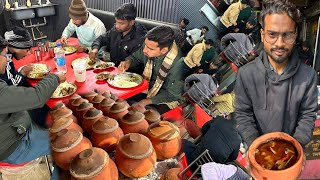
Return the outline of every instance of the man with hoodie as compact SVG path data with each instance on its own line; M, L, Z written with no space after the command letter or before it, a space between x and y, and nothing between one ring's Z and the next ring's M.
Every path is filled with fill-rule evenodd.
M147 31L142 25L135 22L136 14L136 8L133 4L129 3L125 3L116 10L115 15L115 20L116 22L114 26L111 30L95 39L92 45L92 51L90 54L90 59L96 59L98 52L101 47L106 46L106 51L110 53L110 60L118 66L120 62L139 49L143 43L145 35Z
M315 71L308 66L302 63L294 47L298 33L297 28L301 18L301 13L292 3L287 0L269 0L265 2L265 8L261 11L260 22L262 26L261 33L261 38L264 45L264 50L255 60L240 68L238 74L235 89L235 109L239 132L240 132L245 143L249 146L258 136L271 132L284 132L292 136L304 146L311 140L317 109L317 79Z

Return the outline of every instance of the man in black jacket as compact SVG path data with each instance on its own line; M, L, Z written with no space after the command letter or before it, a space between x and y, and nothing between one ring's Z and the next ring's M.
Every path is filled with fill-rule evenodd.
M89 58L94 59L97 57L99 49L103 46L106 46L106 51L110 53L110 60L118 66L122 60L123 60L134 52L140 48L143 43L145 35L147 31L142 25L135 23L136 13L136 9L134 5L130 3L126 3L117 9L115 13L115 19L116 23L115 23L114 27L105 34L100 36L93 42L92 47L92 51Z

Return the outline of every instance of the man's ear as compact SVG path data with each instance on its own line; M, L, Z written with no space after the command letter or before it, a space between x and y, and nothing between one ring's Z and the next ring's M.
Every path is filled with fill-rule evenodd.
M164 54L168 52L169 48L167 47L165 47L160 50L161 54Z
M130 22L130 26L133 26L135 22L135 20L130 20L129 24Z
M261 38L261 42L263 42L264 38L263 29L261 27L260 32Z

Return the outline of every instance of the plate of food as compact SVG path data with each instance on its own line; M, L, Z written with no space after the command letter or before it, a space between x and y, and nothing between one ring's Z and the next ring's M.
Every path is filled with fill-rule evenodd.
M98 73L96 76L96 79L99 80L106 80L110 78L113 78L113 75L111 73L107 72L100 72L102 73Z
M74 84L70 82L63 82L65 83L61 83L56 89L51 97L52 98L62 98L67 97L71 95L76 92L77 88L78 87Z
M63 46L63 48L66 56L67 55L77 52L75 51L77 51L77 47L76 47L72 45L65 45L67 46Z
M98 63L95 63L97 64L93 67L96 69L105 69L110 68L115 66L115 63L111 62L102 62Z
M110 78L107 80L108 84L114 87L119 88L127 89L128 88L132 88L137 86L141 84L143 80L142 76L138 74L129 72L123 72L125 73L121 73L113 75L112 78Z
M28 73L27 76L28 78L33 79L42 79L50 72L50 68L49 66L45 64L35 63L36 64L32 64L33 68L33 70Z
M94 61L93 61L88 57L83 57L75 59L72 63L73 63L77 61L81 61L85 60L87 64L87 68L86 69L88 70L94 68L94 66L98 63Z

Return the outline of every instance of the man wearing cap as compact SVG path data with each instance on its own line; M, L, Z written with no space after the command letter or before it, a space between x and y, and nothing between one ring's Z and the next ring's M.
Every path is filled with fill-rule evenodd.
M110 60L118 66L124 59L140 48L143 43L145 35L147 31L143 26L135 22L136 14L136 8L133 4L129 3L125 3L116 10L115 15L115 20L116 22L113 28L105 34L99 37L93 42L92 47L92 53L90 54L90 58L93 59L97 57L98 51L102 46L106 46L106 51L110 53ZM136 73L140 73L138 69L135 69ZM142 72L142 68L141 70L140 74Z
M25 85L25 81L24 76L29 73L32 69L32 65L27 65L22 68L21 67L20 73L16 70L12 61L12 58L16 58L14 59L19 60L21 59L30 53L30 50L33 45L33 41L29 32L26 30L19 27L14 27L11 31L7 31L4 36L8 44L8 53L6 54L7 58L7 62L5 72L4 74L0 74L0 79L6 82L8 85L21 86Z
M1 144L0 149L0 162L4 162L12 164L20 164L28 162L42 156L51 154L48 132L46 129L42 128L36 123L31 118L27 111L43 106L48 99L50 98L57 87L60 83L65 81L65 77L62 73L58 75L54 74L49 74L34 87L30 87L14 86L7 84L4 80L0 79L0 101L1 99L0 108L0 140ZM6 73L8 57L7 54L10 47L10 41L9 43L0 36L0 73L1 75Z
M91 47L92 42L98 37L106 32L106 29L102 21L89 12L83 0L72 0L71 4L69 8L69 16L71 19L68 25L64 30L62 34L61 41L62 44L65 45L67 44L67 40L75 31L78 38L80 46L78 47L78 51L81 52L88 52L88 47Z

